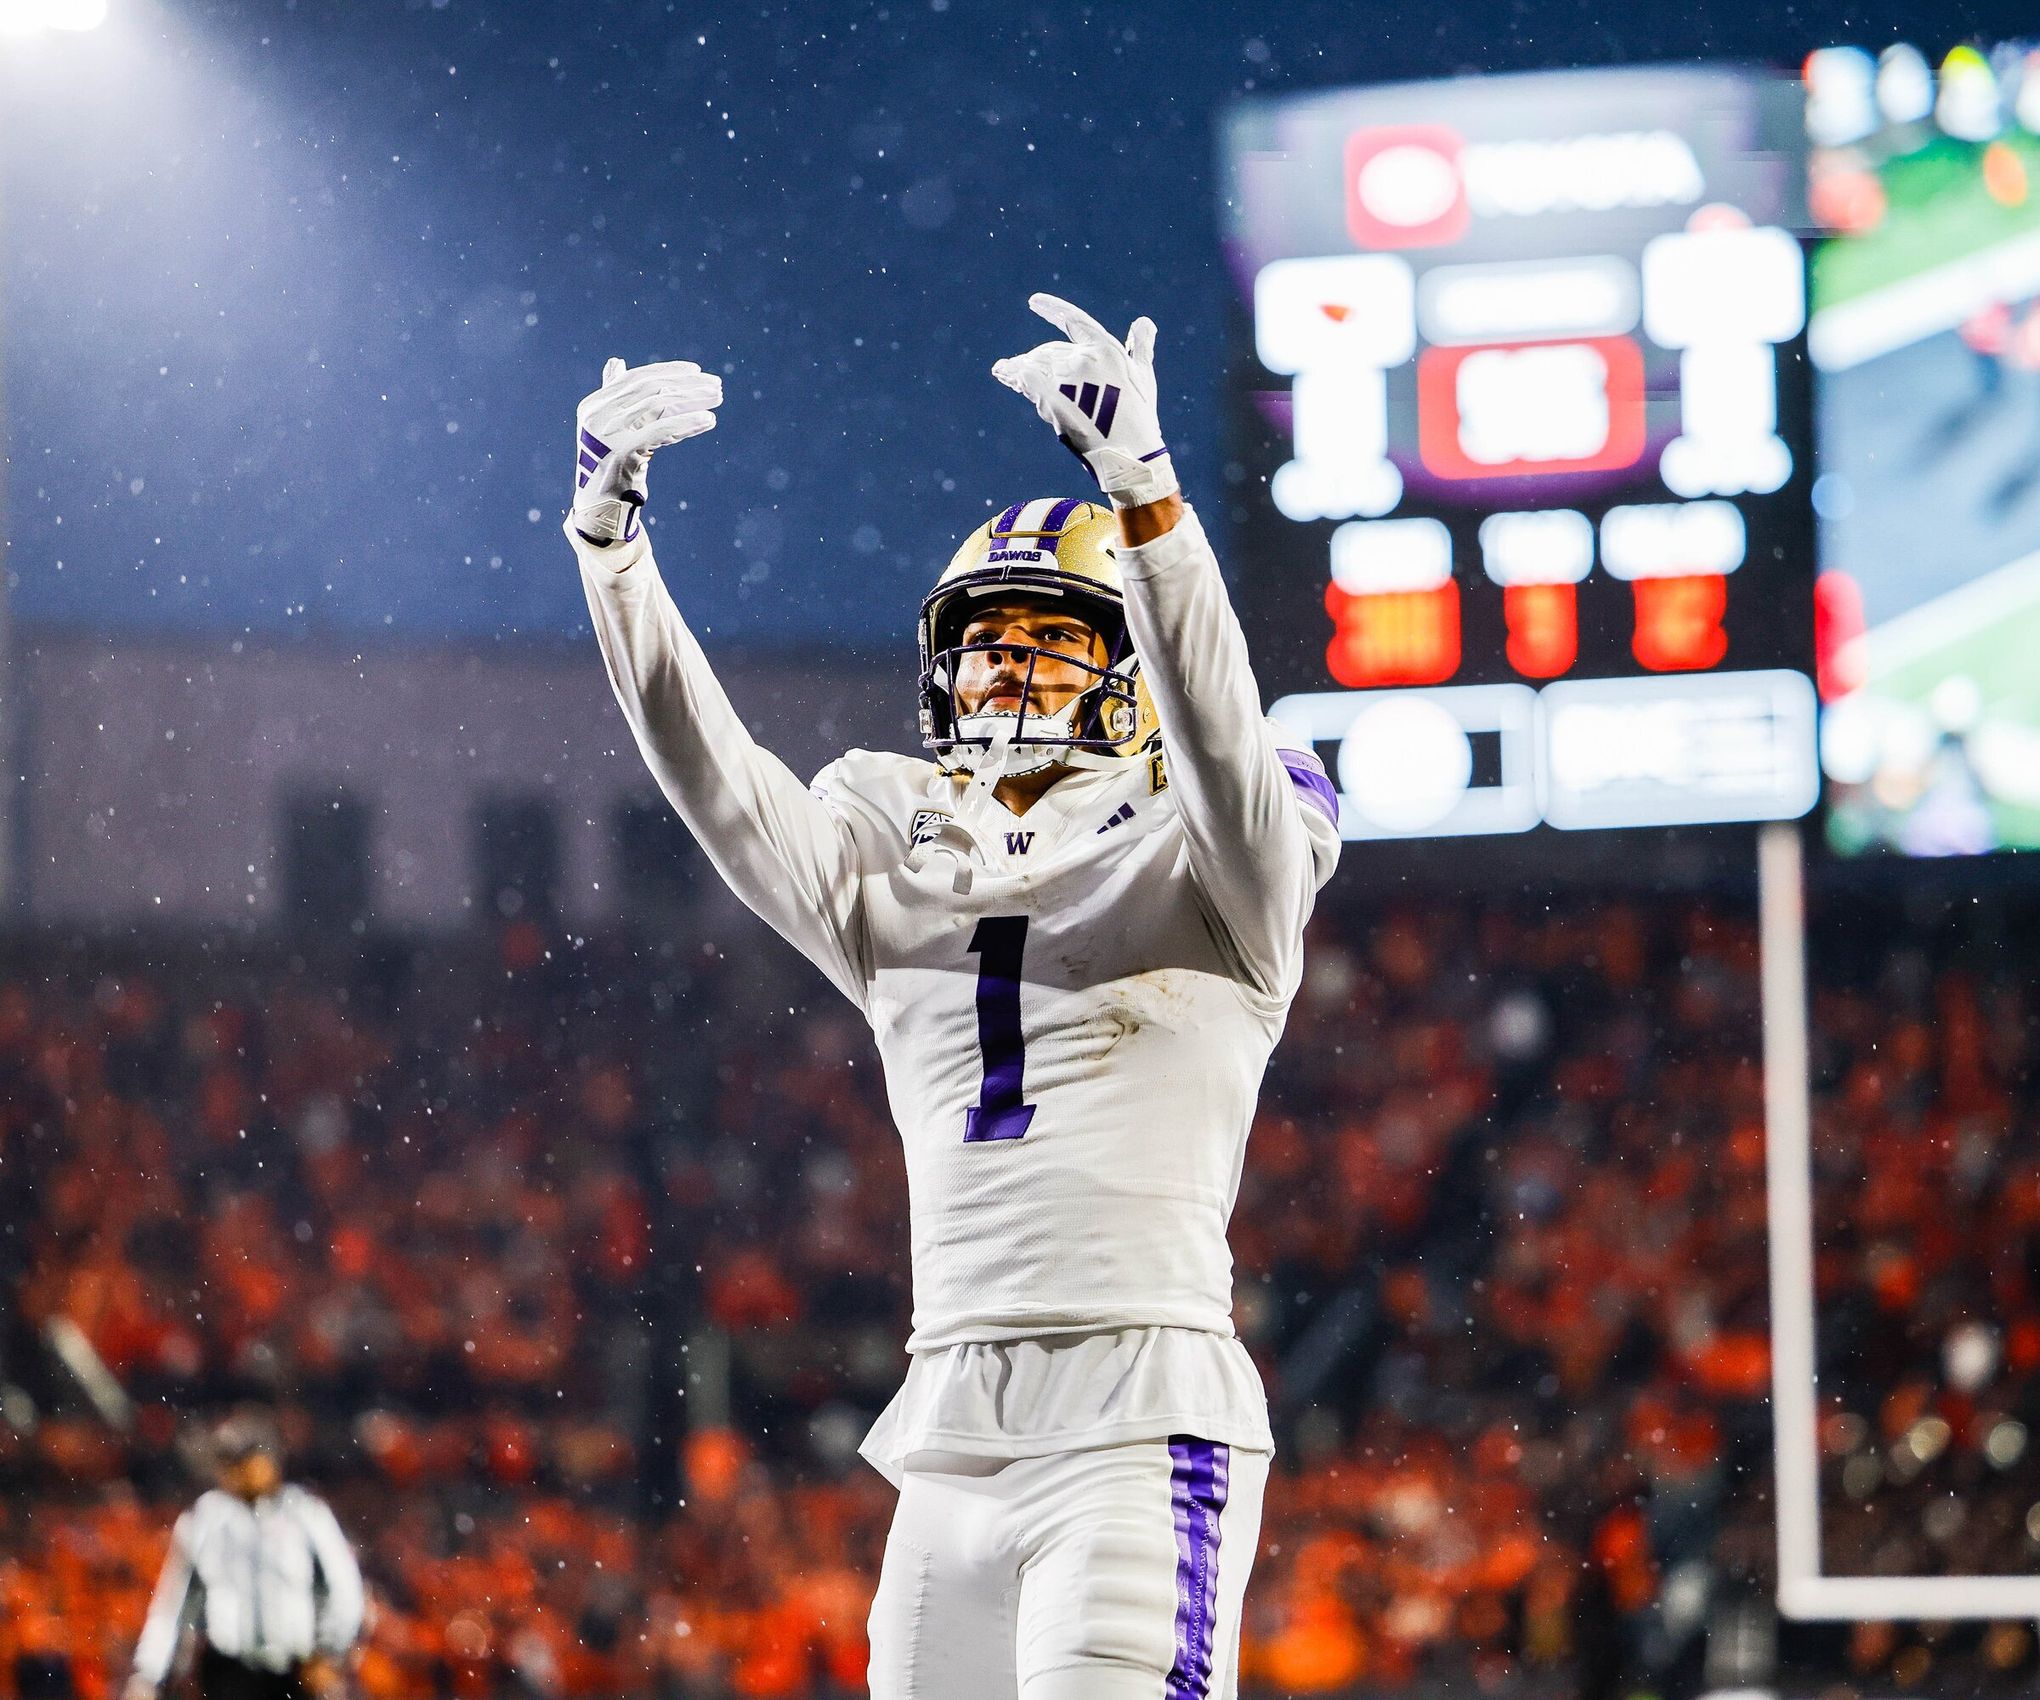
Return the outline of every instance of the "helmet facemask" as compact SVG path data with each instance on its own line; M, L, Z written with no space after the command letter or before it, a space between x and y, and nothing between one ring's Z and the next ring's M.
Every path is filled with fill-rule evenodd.
M964 802L1003 779L1058 767L1113 769L1145 758L1159 741L1159 726L1128 631L1118 558L1119 526L1110 508L1076 499L1047 497L1021 501L990 518L962 543L922 603L918 623L920 727L923 742L943 773L969 781ZM1103 639L1102 662L1097 646L1081 657L1027 643L964 644L974 611L1006 597L1034 599L1042 608L1066 610ZM1022 694L1019 709L963 714L956 699L956 684L974 648L1012 652ZM1035 708L1037 679L1051 677L1072 695L1051 713ZM1044 656L1059 664L1053 676L1041 671Z
M1103 664L1054 650L1008 642L953 643L934 652L922 677L922 718L925 738L945 772L975 774L992 754L1002 755L999 778L1026 776L1053 766L1104 766L1120 759L1138 720L1137 664L1128 653L1124 632L1098 619L1091 609L1073 606L1071 611L1105 638L1109 657ZM1026 654L1018 708L963 712L956 699L956 681L969 654ZM1090 678L1058 710L1034 709L1036 672L1044 657Z

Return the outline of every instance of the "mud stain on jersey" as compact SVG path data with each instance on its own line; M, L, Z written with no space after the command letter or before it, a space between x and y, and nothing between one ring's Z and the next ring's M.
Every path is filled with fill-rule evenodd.
M1105 1012L1104 1020L1109 1030L1109 1035L1099 1053L1100 1057L1107 1056L1126 1040L1134 1036L1141 1030L1143 1023L1132 1011L1122 1007L1116 1007Z
M1106 1054L1146 1027L1153 1026L1168 1031L1182 1031L1194 1025L1196 1009L1196 976L1182 969L1156 969L1121 982L1108 1006L1101 1013L1101 1019L1113 1030L1102 1054Z
M1200 985L1207 977L1181 968L1160 968L1139 976L1139 983L1144 990L1149 1007L1148 1019L1159 1022L1173 1029L1180 1029L1191 1025L1196 1010Z

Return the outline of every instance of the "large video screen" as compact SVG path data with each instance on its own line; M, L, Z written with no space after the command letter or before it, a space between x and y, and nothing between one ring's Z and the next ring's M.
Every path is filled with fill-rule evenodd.
M1934 65L1913 46L1817 52L1805 66L1813 216L1824 235L1812 252L1810 350L1818 371L1821 460L1813 493L1821 532L1818 602L1828 838L1838 851L1954 855L2040 846L2040 139L2040 61L2028 42L1987 52L1961 45Z
M1817 800L1809 424L1805 360L1804 137L1800 90L1793 79L1733 69L1568 72L1365 89L1243 103L1224 128L1226 250L1237 298L1229 390L1233 556L1272 712L1321 748L1340 786L1342 831L1355 839L1793 818Z

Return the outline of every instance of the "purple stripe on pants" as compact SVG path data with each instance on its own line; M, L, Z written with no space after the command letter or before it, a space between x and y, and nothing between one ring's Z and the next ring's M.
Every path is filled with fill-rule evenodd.
M1280 757L1300 798L1320 810L1336 826L1338 822L1338 799L1336 790L1319 764L1313 758L1296 751L1279 750Z
M1176 1574L1175 1659L1167 1681L1167 1700L1208 1700L1213 1672L1221 1514L1227 1501L1230 1450L1226 1445L1177 1435L1168 1442L1172 1458L1171 1503L1178 1557Z

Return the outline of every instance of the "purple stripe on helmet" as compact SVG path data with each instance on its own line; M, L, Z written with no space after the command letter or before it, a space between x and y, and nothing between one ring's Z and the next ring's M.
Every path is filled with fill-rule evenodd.
M1095 416L1095 422L1100 432L1109 437L1121 393L1119 386L1107 385L1103 388L1101 403Z
M1167 1680L1167 1700L1208 1700L1213 1674L1221 1519L1229 1488L1229 1447L1188 1436L1171 1437L1171 1507L1177 1550L1174 1661Z
M1003 512L993 524L991 533L995 537L1004 533L1010 533L1018 524L1026 503L1016 503Z
M1066 498L1057 502L1043 519L1040 529L1049 534L1042 540L1048 552L1053 554L1060 540L1059 535L1073 513L1082 503L1080 499Z
M1318 809L1336 826L1338 821L1338 799L1336 791L1316 758L1299 751L1282 749L1278 753L1300 798Z

